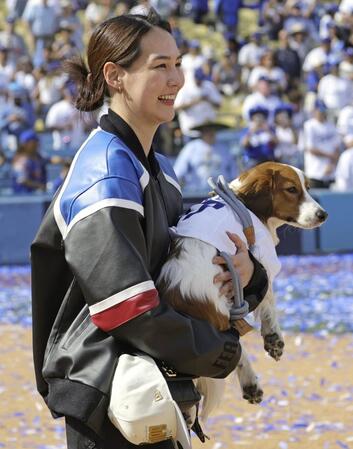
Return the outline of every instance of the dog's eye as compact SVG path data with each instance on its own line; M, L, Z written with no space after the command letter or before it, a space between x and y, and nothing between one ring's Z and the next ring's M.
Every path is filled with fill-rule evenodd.
M288 192L294 194L298 193L298 189L297 188L293 186L294 187L290 187L286 189L287 191Z

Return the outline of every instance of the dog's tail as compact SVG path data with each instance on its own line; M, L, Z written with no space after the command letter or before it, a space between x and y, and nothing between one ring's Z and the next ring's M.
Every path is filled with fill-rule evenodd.
M202 402L202 406L200 416L203 421L207 419L211 412L214 408L218 407L221 402L223 395L225 387L225 383L224 379L219 379L202 377L197 379L196 386L203 398Z

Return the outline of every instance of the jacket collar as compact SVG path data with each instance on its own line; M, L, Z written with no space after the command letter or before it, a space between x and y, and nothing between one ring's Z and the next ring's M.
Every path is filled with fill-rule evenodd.
M113 110L109 109L107 114L102 116L100 123L102 129L119 137L129 148L152 176L156 177L160 170L159 165L155 157L153 147L152 147L147 158L145 154L142 146L138 138L132 128L117 114Z

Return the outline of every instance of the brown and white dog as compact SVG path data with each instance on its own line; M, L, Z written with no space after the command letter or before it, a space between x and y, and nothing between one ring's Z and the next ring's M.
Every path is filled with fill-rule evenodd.
M301 170L288 165L272 162L267 162L249 169L228 185L251 212L255 230L256 248L254 256L265 266L270 280L268 292L255 312L255 317L261 322L261 334L264 340L264 348L275 360L279 360L283 351L284 343L276 314L272 284L273 278L278 272L281 266L272 263L270 258L277 259L275 248L279 241L276 230L284 224L305 229L319 227L327 219L327 213L308 193L308 181ZM225 296L219 296L219 285L213 283L213 279L221 270L220 266L211 262L219 249L202 237L197 238L198 234L185 232L188 220L184 220L176 229L178 236L175 240L169 257L162 269L158 282L158 287L161 293L175 309L196 317L207 320L220 330L224 330L229 327L229 310L232 304ZM243 348L242 355L236 370L244 398L251 403L261 402L263 394L255 373ZM219 403L225 382L221 379L200 378L196 383L203 397L202 417L206 418L214 407ZM245 240L245 236L238 229L231 229L235 224L231 221L234 214L229 212L229 223L225 225L225 230L236 233ZM218 222L208 222L201 225L212 233L214 228L221 229ZM213 218L217 217L217 208L214 203L212 209ZM265 248L260 248L264 241ZM180 237L179 229L183 230ZM200 213L198 219L203 219Z

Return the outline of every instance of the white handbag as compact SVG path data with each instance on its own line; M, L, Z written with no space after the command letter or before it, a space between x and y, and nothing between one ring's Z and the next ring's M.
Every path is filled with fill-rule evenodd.
M189 432L182 414L177 404L172 397L165 379L155 362L152 358L144 354L123 354L119 358L113 380L108 415L111 421L127 440L135 445L159 442L170 439L174 444L175 449L191 449L191 442Z

